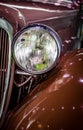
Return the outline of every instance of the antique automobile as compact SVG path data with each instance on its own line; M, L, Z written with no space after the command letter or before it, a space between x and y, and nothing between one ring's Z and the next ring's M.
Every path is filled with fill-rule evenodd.
M46 1L36 0L4 0L0 2L0 129L3 130L57 130L83 130L83 67L83 20L83 1L74 2L69 0L44 0Z

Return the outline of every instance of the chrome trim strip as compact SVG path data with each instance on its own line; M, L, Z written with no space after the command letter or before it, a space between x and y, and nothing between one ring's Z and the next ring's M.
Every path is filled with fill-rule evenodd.
M1 18L0 19L0 28L4 29L7 33L9 37L9 48L8 61L8 65L6 77L5 82L5 87L3 97L3 99L1 103L0 110L0 118L1 118L4 107L6 98L7 91L8 89L9 82L10 76L9 78L10 74L11 67L11 63L12 57L11 59L12 54L11 51L11 47L13 36L13 29L11 25L5 20Z

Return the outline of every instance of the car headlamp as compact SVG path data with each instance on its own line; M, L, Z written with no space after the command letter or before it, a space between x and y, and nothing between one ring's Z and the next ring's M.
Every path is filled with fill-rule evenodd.
M61 41L57 33L51 28L45 25L39 24L32 24L23 29L18 33L14 39L13 44L13 52L15 60L18 66L25 71L31 74L42 74L49 71L50 70L57 64L57 61L60 55L61 47Z

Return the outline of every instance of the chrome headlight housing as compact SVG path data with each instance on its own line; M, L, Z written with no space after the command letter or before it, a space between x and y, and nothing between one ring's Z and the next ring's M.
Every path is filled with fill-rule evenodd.
M61 46L62 44L60 39L57 33L51 28L45 25L41 24L32 24L24 28L19 32L17 34L14 39L13 44L13 52L14 58L18 66L22 69L30 74L42 74L47 72L53 68L57 63L58 59L60 55L61 50Z

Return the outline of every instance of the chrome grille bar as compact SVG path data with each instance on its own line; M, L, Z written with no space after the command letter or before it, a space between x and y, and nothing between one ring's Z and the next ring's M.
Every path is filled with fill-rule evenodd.
M8 35L6 31L2 28L0 28L0 101L2 100L3 96L4 89L5 83L6 74L7 70L8 62L7 64L8 58L8 47L9 49L8 44ZM1 105L1 102L0 103Z
M11 92L13 90L9 87L11 82L11 80L10 80L12 76L13 76L11 72L12 68L12 57L11 48L13 36L13 29L10 23L6 20L2 18L0 18L0 119L4 118L3 113L4 115L4 111L6 114L7 109L10 99L8 96L9 96L9 92L11 96ZM13 71L14 73L14 70Z

